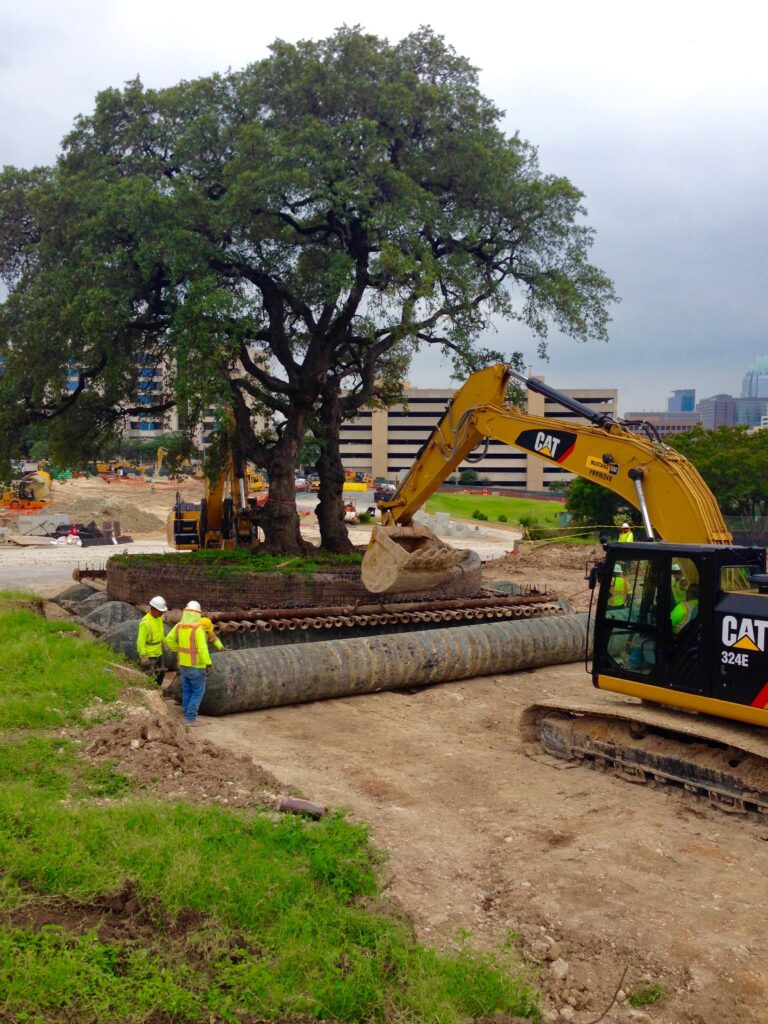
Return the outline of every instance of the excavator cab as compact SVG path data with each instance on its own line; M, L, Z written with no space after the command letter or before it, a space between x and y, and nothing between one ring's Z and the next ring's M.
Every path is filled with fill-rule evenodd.
M596 688L758 724L768 724L768 636L768 593L761 593L766 554L763 548L643 543L609 545L602 573L595 625L592 677Z

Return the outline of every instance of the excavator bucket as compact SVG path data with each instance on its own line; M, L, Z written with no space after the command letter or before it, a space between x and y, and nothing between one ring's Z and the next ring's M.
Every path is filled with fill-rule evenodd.
M373 593L407 593L433 589L442 583L453 568L467 557L468 551L449 547L424 526L391 527L377 527L373 529L370 542L363 560L361 576L365 588Z

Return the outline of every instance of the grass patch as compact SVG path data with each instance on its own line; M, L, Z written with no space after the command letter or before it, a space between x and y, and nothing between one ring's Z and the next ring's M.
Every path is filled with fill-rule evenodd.
M549 525L558 525L560 513L564 511L564 505L559 502L527 498L507 497L477 494L458 494L436 493L427 500L425 507L428 513L446 512L457 518L471 519L474 511L478 510L493 521L498 521L501 515L506 516L509 523L516 525L521 522L521 517Z
M361 565L362 557L361 553L339 554L319 551L303 556L288 556L244 549L227 550L201 550L182 555L177 554L115 555L111 559L118 564L128 564L140 566L161 566L165 564L192 566L206 576L217 578L227 578L252 573L275 572L311 575L320 572L347 569Z
M274 1020L305 1016L336 1021L456 1024L497 1013L539 1020L537 998L520 978L512 949L480 954L465 946L445 954L416 944L404 922L386 913L380 899L380 856L370 844L366 829L337 813L315 822L268 812L162 802L149 796L110 766L92 766L79 757L77 737L56 735L61 724L77 725L93 698L115 699L120 685L104 668L115 655L86 638L58 636L61 628L0 597L0 629L13 645L0 684L0 864L0 1000L5 1018L27 1022L185 1022Z
M0 730L27 729L47 729L82 723L82 713L95 695L109 702L116 698L122 686L110 664L115 662L116 655L106 647L96 644L67 623L45 620L33 612L17 608L0 594L0 626L4 640L4 666L0 681Z
M651 1005L659 1000L663 993L663 987L659 984L652 984L635 989L628 997L628 1004L634 1008L640 1008L646 1006Z

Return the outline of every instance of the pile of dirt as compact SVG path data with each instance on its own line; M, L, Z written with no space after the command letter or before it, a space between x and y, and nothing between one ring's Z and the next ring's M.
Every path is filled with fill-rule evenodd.
M586 569L589 564L601 559L605 553L600 545L578 545L554 541L525 543L517 554L511 554L488 563L484 566L483 581L489 583L508 580L534 587L544 593L552 593L567 600L575 612L588 609L591 594L586 581Z
M233 754L200 738L188 730L182 722L147 710L143 713L137 709L135 713L120 721L109 721L94 726L84 734L82 756L93 762L114 764L119 771L133 779L162 799L186 801L196 803L217 803L232 807L251 807L255 804L273 804L280 785L274 776L244 756Z
M94 496L82 496L71 502L58 501L49 506L49 512L66 514L74 522L87 524L93 520L100 529L104 521L119 522L122 533L135 534L156 533L164 530L165 525L162 519L151 513L143 511L129 502Z

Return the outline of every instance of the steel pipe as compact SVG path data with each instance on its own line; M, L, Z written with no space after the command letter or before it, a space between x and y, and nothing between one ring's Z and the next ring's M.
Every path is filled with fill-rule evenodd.
M527 621L502 621L380 636L322 641L311 644L292 644L256 649L223 651L214 655L201 712L213 716L344 696L414 687L483 675L515 672L545 665L573 662L584 658L587 635L587 614L542 617Z

